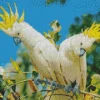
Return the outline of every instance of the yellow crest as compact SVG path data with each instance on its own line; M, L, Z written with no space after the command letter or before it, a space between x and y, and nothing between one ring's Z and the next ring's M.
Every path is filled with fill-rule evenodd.
M88 36L90 38L100 39L100 24L93 23L91 27L86 29L83 33L83 34Z
M7 29L12 27L15 21L16 22L17 21L19 23L24 21L24 10L21 17L19 18L18 10L16 4L14 3L15 8L15 12L14 14L11 8L9 2L8 4L9 9L10 11L10 15L1 5L0 8L3 12L3 14L0 14L0 16L2 19L2 21L0 21L0 29L6 29L7 31Z

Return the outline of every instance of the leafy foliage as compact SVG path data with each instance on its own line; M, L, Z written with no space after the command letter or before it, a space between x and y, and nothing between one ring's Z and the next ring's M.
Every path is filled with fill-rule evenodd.
M91 89L92 92L100 95L100 75L99 74L95 74L90 78L92 78L91 82L91 86L94 86L95 88L93 90Z
M49 30L48 33L44 32L44 36L54 45L56 46L56 43L60 40L61 36L59 33L60 33L62 27L61 27L60 23L56 20L54 20L54 21L50 23L50 25L53 30L51 30L53 31Z
M0 98L2 98L4 94L4 88L8 86L10 86L12 87L11 90L7 89L11 92L8 92L7 97L10 98L14 98L10 100L15 100L15 95L13 94L17 94L19 96L24 96L24 100L32 100L34 97L34 100L43 100L43 95L42 93L37 91L36 87L32 80L30 80L30 78L33 79L40 76L39 75L35 70L34 70L29 56L28 53L27 49L25 48L23 44L21 44L21 46L18 51L17 53L18 57L17 57L16 61L15 61L11 59L11 61L10 66L5 66L11 69L6 71L10 71L10 77L7 79L3 79L2 74L0 77ZM87 61L88 65L87 72L88 73L87 78L87 91L92 93L99 94L100 94L100 67L99 69L100 63L100 45L97 41L92 47L92 49L88 52L87 57ZM79 33L83 31L87 28L91 26L94 21L95 21L98 23L100 23L100 12L98 12L98 13L94 15L90 14L86 14L81 16L81 19L80 17L76 17L74 20L76 21L69 27L69 32L68 36L71 36ZM56 20L52 22L51 21L50 25L52 29L53 30L49 30L46 34L46 32L44 32L44 36L52 43L57 47L57 43L60 39L61 37L60 33L61 29L61 27L60 23ZM95 98L94 99L92 95L88 94L85 95L85 100L99 100ZM21 83L22 80L27 80L29 81L24 81L23 84L16 85L17 82ZM13 78L12 79L12 74L11 73L17 74L13 76L15 77ZM78 94L77 95L78 100L81 100ZM16 88L19 89L18 93L16 92ZM54 2L56 2L54 1L47 0L47 1ZM42 85L44 86L42 83L40 87L43 88ZM14 69L15 70L11 70L12 66ZM57 0L56 0L57 3L59 1ZM63 0L60 2L64 2ZM38 85L37 87L39 88ZM2 92L3 89L3 94Z
M49 4L47 5L60 2L60 4L65 4L67 0L46 0L46 4Z

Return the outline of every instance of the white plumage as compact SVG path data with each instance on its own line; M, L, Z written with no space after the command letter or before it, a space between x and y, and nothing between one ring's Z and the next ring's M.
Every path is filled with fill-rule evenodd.
M59 51L61 58L60 56L61 60L60 58L61 63L63 76L65 77L66 81L70 84L74 82L75 80L78 86L80 86L80 89L85 90L86 82L86 73L87 69L86 62L86 55L85 51L84 53L80 58L81 50L83 50L83 49L87 51L92 45L93 44L95 39L91 38L89 38L86 36L82 34L77 34L79 35L75 35L69 38L62 42L60 46Z
M77 84L81 87L80 88L84 90L85 89L86 81L86 55L84 55L80 60L79 54L80 56L80 48L88 49L93 44L94 40L95 39L91 39L86 36L85 36L82 34L76 35L62 42L60 46L59 51L57 51L57 50L53 44L46 39L43 35L38 32L28 24L25 22L19 23L15 22L13 25L12 29L4 30L4 32L13 37L16 37L20 39L24 43L27 48L29 52L29 54L32 60L32 62L35 67L42 77L44 77L51 80L56 81L60 84L65 84L63 77L64 77L67 82L68 83L70 84L76 80ZM51 100L67 100L67 97L65 96L52 96ZM59 90L54 93L66 94L67 93L63 90ZM48 99L49 98L45 99L48 100ZM83 65L80 65L81 64Z
M24 22L20 24L22 28L21 29L19 36L16 36L21 39L21 40L26 46L29 51L30 56L32 60L32 62L36 68L39 73L44 77L50 79L52 79L56 81L61 81L59 82L63 83L63 80L58 80L60 79L56 77L60 76L59 77L61 76L60 65L59 55L56 49L53 44L52 44L41 34L34 29L29 25L26 23ZM17 28L16 31L18 34ZM16 25L15 26L16 28Z
M88 33L95 32L98 33L100 32L93 27L94 26L99 27L99 25L93 24L93 25L90 29L90 31L88 30L85 31L85 34L80 34L73 36L68 39L67 39L61 43L59 50L58 52L54 45L47 40L43 35L38 32L28 24L26 22L22 22L24 21L24 11L19 19L19 16L16 4L14 4L15 6L15 14L13 13L9 3L8 6L10 10L10 16L6 11L1 5L0 9L3 11L4 15L2 14L1 13L3 21L0 24L0 29L2 29L5 33L14 38L20 38L16 41L14 42L20 43L20 40L24 43L27 48L29 52L29 54L33 64L37 70L41 75L41 76L51 80L56 81L60 84L64 84L65 86L65 81L70 84L75 81L80 87L80 89L85 90L86 82L86 55L85 50L89 49L92 45L96 39L92 37L96 37L97 38L99 36L100 38L99 34L96 34L96 36L92 33L92 35ZM52 95L51 100L68 100L67 96L63 96L59 95L61 96L53 96ZM67 93L63 90L59 90L54 93L62 94L66 94ZM90 35L91 38L85 35ZM48 98L46 98L46 100L50 99ZM91 30L92 28L92 31Z

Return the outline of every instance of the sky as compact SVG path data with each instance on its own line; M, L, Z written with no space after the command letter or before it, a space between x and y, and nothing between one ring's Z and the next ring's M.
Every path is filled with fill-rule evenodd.
M66 4L63 6L59 5L61 4L56 4L48 5L50 6L45 5L45 0L0 0L0 6L3 6L8 12L7 1L11 6L14 11L14 3L15 1L18 7L19 12L20 16L21 14L24 9L25 13L25 22L29 23L30 25L42 34L44 31L46 32L51 29L49 25L49 23L53 21L54 20L58 20L62 27L61 33L62 37L60 42L62 42L65 38L66 40L66 36L68 33L68 29L71 24L74 23L74 18L77 16L81 17L81 15L89 13L95 14L96 13L100 10L100 0L67 0ZM10 61L10 57L14 59L16 59L17 55L17 51L19 47L15 45L12 38L5 34L0 30L0 65L3 66ZM1 10L0 13L2 13Z

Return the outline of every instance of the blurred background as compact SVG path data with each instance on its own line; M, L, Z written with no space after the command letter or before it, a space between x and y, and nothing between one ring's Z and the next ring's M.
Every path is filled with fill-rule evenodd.
M59 46L62 41L67 38L71 36L79 33L92 25L93 21L94 22L100 23L100 0L55 0L0 0L0 5L4 7L7 10L9 10L7 4L7 2L10 3L10 4L14 11L14 3L15 1L18 7L18 8L20 16L23 10L25 11L25 21L31 25L38 31L42 34L45 32L48 32L49 30L53 31L51 27L50 28L50 23L55 20L58 20L62 28L59 32L58 35L55 36L55 38L59 38L55 41L58 46ZM34 73L32 74L36 74L31 63L30 58L29 58L27 49L25 48L23 44L22 44L18 46L15 45L12 38L8 36L1 31L0 32L0 65L4 67L6 71L16 71L10 62L10 57L14 59L19 65L20 69L24 72L30 72L34 71ZM87 57L87 62L88 66L87 71L87 86L89 86L91 82L91 76L95 74L100 74L100 43L94 43L91 50L88 52ZM6 76L7 79L15 80L17 82L26 79L32 78L35 75L30 74L25 74L21 75L16 73L8 73ZM20 95L26 95L32 93L32 91L27 82L21 84L19 84L16 89L16 91L18 91ZM98 87L98 95L100 91L100 87ZM27 97L26 97L26 100L30 99ZM2 13L1 10L0 13Z

